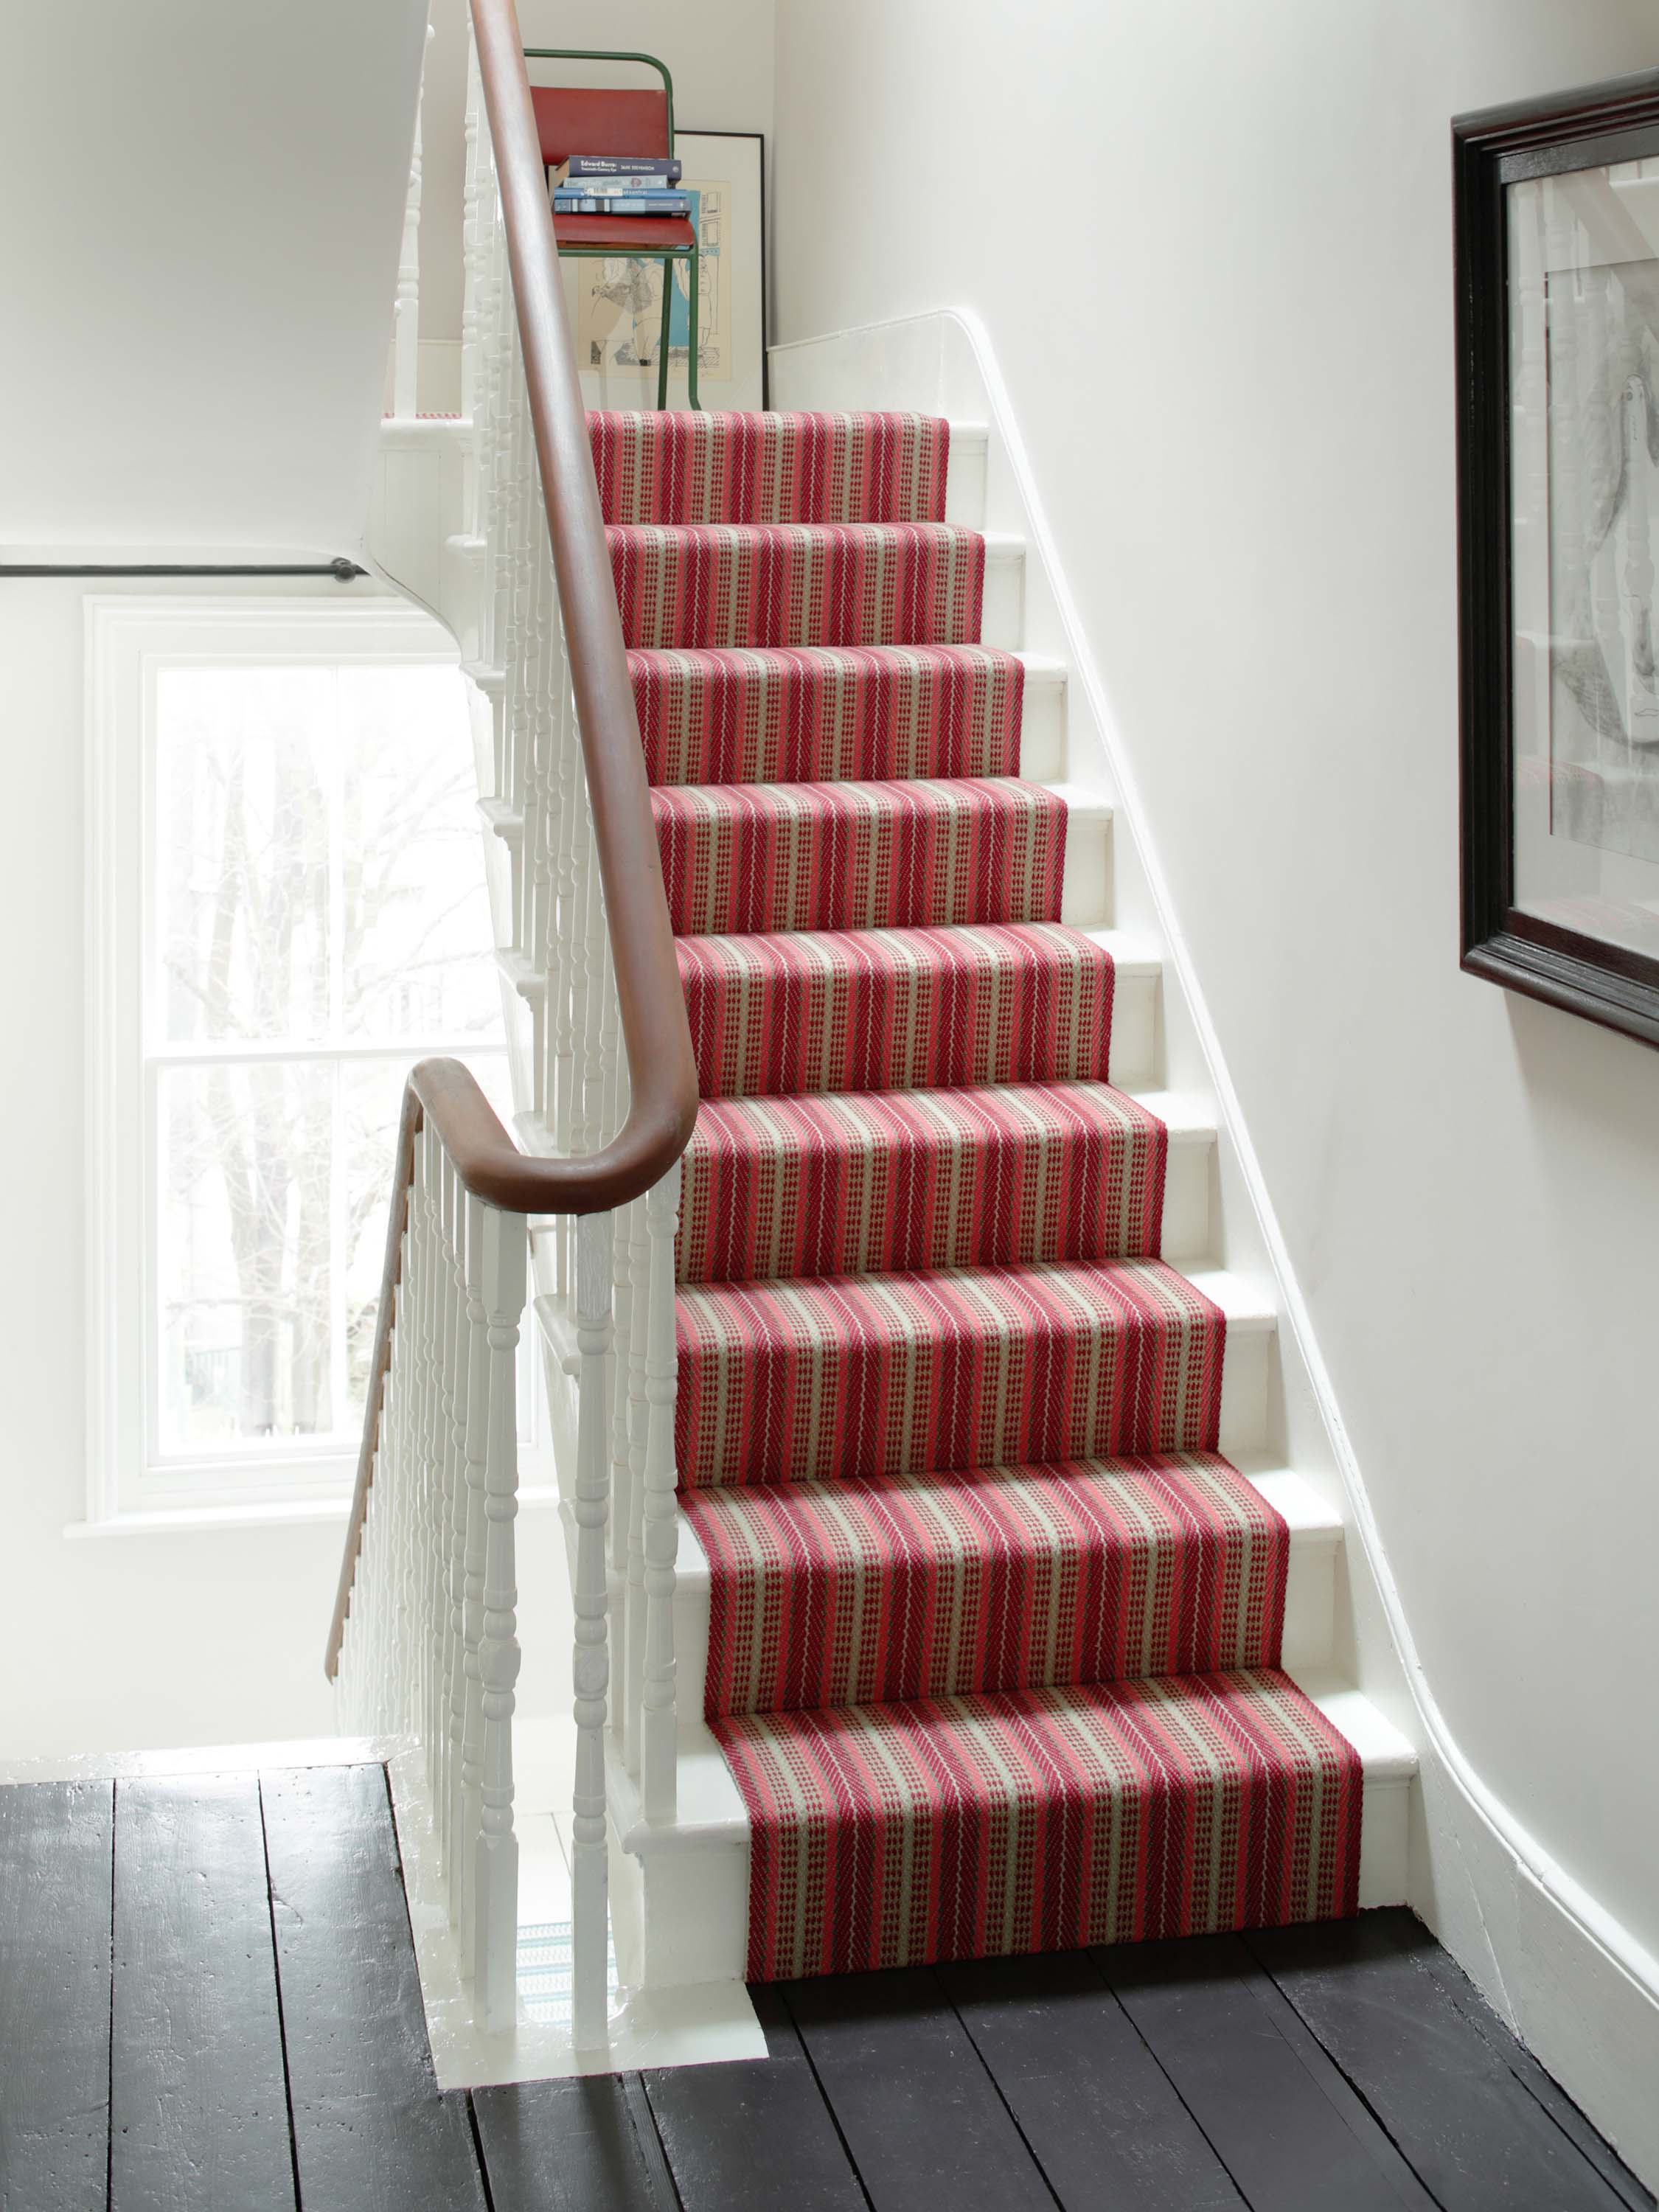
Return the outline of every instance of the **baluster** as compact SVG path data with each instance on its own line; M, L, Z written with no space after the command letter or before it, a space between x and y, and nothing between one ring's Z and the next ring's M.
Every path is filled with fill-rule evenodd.
M478 1653L483 1724L481 1802L474 1881L472 1975L480 2022L488 2033L511 2027L515 2007L518 1847L513 1823L512 1721L520 1656L517 1637L514 1524L517 1510L517 1414L514 1355L526 1290L526 1237L522 1217L483 1206L483 1291L488 1325L488 1425L483 1489L486 1520L483 1631Z
M481 1771L482 1686L476 1660L483 1627L485 1540L484 1489L487 1451L489 1358L488 1317L483 1297L482 1202L468 1196L465 1206L463 1276L465 1302L464 1349L466 1372L460 1477L455 1502L453 1608L456 1636L451 1655L449 1726L452 1748L447 1817L450 1826L451 1923L471 1929L471 1838L477 1832Z
M424 85L424 55L422 82L417 95L412 152L397 284L394 319L393 414L400 419L412 418L417 412L419 302L419 239L422 192L422 114ZM428 24L427 34L428 47L433 28Z
M641 1759L641 1731L647 1633L644 1577L645 1472L651 1419L647 1381L652 1255L648 1203L641 1197L630 1206L633 1241L630 1271L634 1287L635 1310L629 1346L628 1383L629 1411L628 1506L629 1522L626 1540L627 1692L623 1725L625 1760L629 1772L638 1775Z
M611 1498L607 1580L611 1654L611 1725L613 1735L623 1735L634 1698L629 1600L629 1544L634 1513L629 1428L631 1405L629 1386L634 1312L632 1225L637 1203L630 1202L614 1212L612 1240L613 1328L608 1386L611 1416Z
M577 1744L573 1809L573 2035L578 2051L593 2050L606 2039L608 1922L604 1733L608 1681L605 1543L609 1464L605 1396L606 1362L611 1343L611 1220L606 1214L582 1216L577 1228L576 1327L580 1354L576 1483L573 1510L577 1532L574 1601L573 1699Z
M463 534L477 534L478 448L480 391L480 298L481 264L480 88L475 44L469 19L468 77L464 128L465 149L463 210L464 291L461 325L460 412L470 427L464 450L461 515Z
M647 1382L649 1422L644 1480L644 1582L646 1622L641 1722L641 1795L647 1820L670 1820L676 1812L678 1734L673 1612L678 1538L674 1417L677 1372L675 1335L675 1252L681 1173L678 1161L647 1194L646 1206L650 1239Z

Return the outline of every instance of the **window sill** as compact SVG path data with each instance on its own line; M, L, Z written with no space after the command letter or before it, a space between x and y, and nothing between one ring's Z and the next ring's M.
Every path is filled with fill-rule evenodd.
M289 1501L271 1500L245 1505L216 1505L133 1510L68 1522L62 1532L67 1540L83 1540L113 1536L161 1534L230 1529L265 1529L274 1527L320 1523L344 1524L350 1499L341 1497L334 1498L308 1498Z
M133 1510L68 1522L62 1531L66 1540L80 1541L120 1536L172 1534L229 1530L263 1530L281 1527L331 1523L343 1527L349 1513L349 1497L264 1501L241 1506L223 1504ZM516 1497L520 1510L556 1507L559 1502L556 1488L550 1483L521 1484Z

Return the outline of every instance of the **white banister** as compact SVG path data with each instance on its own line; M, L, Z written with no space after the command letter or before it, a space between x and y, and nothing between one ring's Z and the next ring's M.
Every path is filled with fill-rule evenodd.
M551 1440L571 1588L573 2044L589 2059L609 2039L608 1854L612 1836L676 1818L678 1721L676 1679L675 1256L679 1167L614 1212L531 1218L488 1205L465 1186L432 1120L416 1117L380 1407L347 1610L337 1632L343 1722L419 1743L429 1789L433 1844L480 2027L502 2033L514 2024L518 1870L513 1738L520 1659L514 1528L518 1498L516 1358L521 1314L531 1291L545 1328ZM491 884L498 949L515 1012L510 1045L517 1140L525 1151L570 1158L602 1150L628 1121L629 1075L572 668L550 537L491 139L474 61L466 112L460 497L463 669L477 690L484 822L507 853ZM421 148L417 136L398 286L395 360L398 411L412 410ZM525 1606L533 1625L546 1593Z
M517 1910L512 1725L519 1662L514 1553L518 1482L516 1350L526 1290L526 1219L470 1196L429 1122L414 1132L387 1367L367 1502L337 1669L343 1723L353 1729L412 1741L423 1752L441 1863L482 2026L498 2031L514 2021Z

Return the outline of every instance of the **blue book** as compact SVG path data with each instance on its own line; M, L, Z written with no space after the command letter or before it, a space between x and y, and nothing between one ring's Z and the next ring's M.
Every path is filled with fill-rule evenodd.
M619 193L592 194L569 188L556 190L551 197L554 213L666 218L690 217L691 211L690 197L685 192L668 190Z

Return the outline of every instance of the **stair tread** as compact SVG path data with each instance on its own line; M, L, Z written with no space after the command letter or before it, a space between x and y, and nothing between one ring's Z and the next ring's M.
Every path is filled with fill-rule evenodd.
M708 1714L815 1707L1275 1664L1279 1660L1291 1532L1265 1495L1217 1454L1191 1453L688 1492L682 1501L709 1569L711 1611L705 1693Z
M1224 1309L1191 1280L1159 1261L1047 1263L1024 1267L680 1287L676 1298L678 1375L675 1436L682 1487L728 1481L785 1481L1216 1447L1227 1320Z
M713 1724L749 1814L750 1861L750 1979L765 1979L1199 1933L1352 1913L1357 1905L1363 1767L1351 1743L1281 1670L1256 1668L841 1708L727 1717Z

